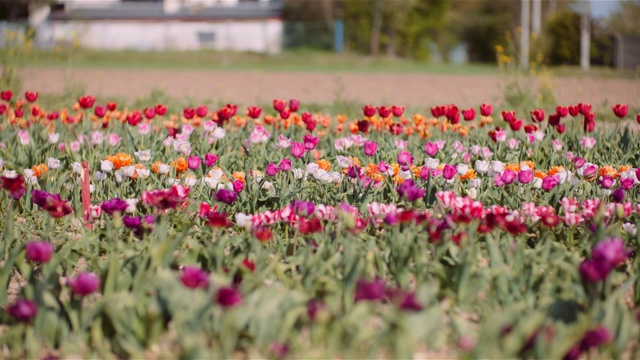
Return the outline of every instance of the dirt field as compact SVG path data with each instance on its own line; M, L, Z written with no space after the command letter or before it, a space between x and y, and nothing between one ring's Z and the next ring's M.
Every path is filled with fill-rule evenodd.
M311 72L282 72L179 70L150 70L94 69L84 68L68 71L61 68L28 68L23 70L24 88L37 90L47 93L62 93L69 81L84 84L89 92L100 97L126 97L130 99L149 95L153 89L161 89L170 96L176 98L190 98L196 100L218 100L243 104L254 104L270 102L274 98L288 99L294 97L304 102L327 103L340 99L361 103L384 104L401 104L407 106L431 106L435 104L455 103L461 106L475 106L483 102L499 103L503 98L505 79L494 75L468 75L353 73L329 72L325 73ZM598 109L606 100L609 104L622 103L636 103L640 97L640 81L632 79L612 78L574 78L558 77L553 80L554 91L558 103L569 104L580 102L590 102Z

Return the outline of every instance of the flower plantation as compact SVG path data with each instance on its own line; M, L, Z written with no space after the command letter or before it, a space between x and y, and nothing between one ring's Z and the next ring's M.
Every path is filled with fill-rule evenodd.
M590 354L616 358L638 356L640 329L640 260L636 257L640 237L636 225L639 216L640 146L629 127L605 126L588 103L532 110L527 114L496 110L490 105L461 109L454 105L437 105L422 113L408 114L402 106L364 106L357 116L305 112L298 100L276 100L268 107L226 105L216 109L158 104L135 110L88 95L50 109L38 104L38 92L26 92L23 97L7 90L0 93L0 148L2 231L0 283L0 351L3 357L240 357L388 357L405 358L427 354L467 358L509 357L574 359ZM622 119L630 118L628 105L618 104L607 115Z

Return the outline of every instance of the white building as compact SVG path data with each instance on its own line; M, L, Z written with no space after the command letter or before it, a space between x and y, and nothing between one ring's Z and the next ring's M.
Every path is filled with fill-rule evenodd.
M276 53L282 50L283 24L281 17L282 5L276 2L264 1L213 0L165 0L141 2L137 1L107 0L58 0L62 4L53 8L47 19L39 28L40 43L56 44L65 43L76 43L85 48L108 50L118 50L131 49L146 51L206 49Z

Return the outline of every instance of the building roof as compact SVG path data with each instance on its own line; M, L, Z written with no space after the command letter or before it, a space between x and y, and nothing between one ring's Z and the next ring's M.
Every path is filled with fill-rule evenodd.
M260 19L279 18L282 13L283 6L281 2L259 2L242 2L232 5L221 5L205 7L200 6L182 7L178 11L166 14L162 3L154 2L119 2L110 7L94 8L79 8L68 10L52 11L50 19L54 21L77 20L185 20L189 21L204 20L239 20Z

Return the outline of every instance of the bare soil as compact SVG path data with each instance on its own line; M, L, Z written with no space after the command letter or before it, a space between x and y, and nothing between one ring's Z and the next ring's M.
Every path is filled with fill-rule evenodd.
M30 67L23 70L24 88L61 95L70 84L84 84L88 92L97 96L134 99L147 96L155 89L160 89L175 99L214 100L243 104L263 104L275 98L287 99L296 97L304 103L331 103L337 100L353 101L359 104L401 104L407 106L432 106L436 104L455 103L462 107L476 106L484 101L499 105L504 97L506 78L496 75L456 75L408 73L289 72L128 69L102 69L80 68L69 70L61 68ZM558 77L553 80L554 93L558 104L592 103L596 109L606 101L608 105L619 103L636 103L640 97L640 81L634 79L582 77Z

